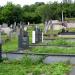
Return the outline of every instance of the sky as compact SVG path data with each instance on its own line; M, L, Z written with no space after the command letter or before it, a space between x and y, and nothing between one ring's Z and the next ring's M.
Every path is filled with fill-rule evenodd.
M34 4L36 2L43 2L48 3L49 1L53 2L56 1L61 2L63 0L0 0L0 6L2 6L6 4L7 2L11 2L15 4L20 4L21 6L26 5Z

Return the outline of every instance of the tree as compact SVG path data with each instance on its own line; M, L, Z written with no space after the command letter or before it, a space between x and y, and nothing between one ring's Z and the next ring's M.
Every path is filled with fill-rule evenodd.
M3 17L3 22L10 24L14 23L15 22L20 22L21 20L21 13L22 15L21 11L22 13L21 6L20 5L16 5L16 6L13 4L9 2L8 1L7 5L4 6L2 10L2 14L1 14Z

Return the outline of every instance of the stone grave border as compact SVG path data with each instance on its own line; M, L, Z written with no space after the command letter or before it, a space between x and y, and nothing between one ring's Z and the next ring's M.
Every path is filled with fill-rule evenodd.
M64 63L66 58L70 63L71 65L75 65L74 58L75 60L75 54L56 54L44 53L35 53L29 52L31 53L25 52L20 52L22 53L18 52L3 52L1 53L6 55L6 58L8 54L9 55L10 53L10 55L14 54L19 55L24 55L37 56L43 56L44 58L47 57L52 57L48 59L50 59L54 58L54 60L57 56L58 59L62 59L64 60ZM61 60L60 62L62 62ZM65 59L63 59L63 58L64 58ZM35 60L36 60L36 59L35 58ZM56 60L56 62L57 62L57 61ZM50 63L51 63L51 62L50 61Z

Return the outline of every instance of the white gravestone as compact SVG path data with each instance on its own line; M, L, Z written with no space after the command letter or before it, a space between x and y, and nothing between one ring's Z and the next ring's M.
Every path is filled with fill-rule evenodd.
M33 43L37 42L35 40L35 31L32 31L32 43Z

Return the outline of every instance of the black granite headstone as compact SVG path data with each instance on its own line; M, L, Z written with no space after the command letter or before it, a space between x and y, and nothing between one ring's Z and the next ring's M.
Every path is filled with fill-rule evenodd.
M24 31L23 37L22 40L22 47L25 49L29 47L29 39L28 32Z
M42 41L42 32L39 28L35 28L35 42L37 43L41 41Z
M20 29L18 37L18 46L20 50L22 46L22 40L23 34L22 29Z
M39 35L39 41L43 42L42 41L42 30L40 30Z
M23 49L23 50L28 48L29 46L29 39L28 32L26 31L22 31L24 30L20 29L20 33L18 37L18 43L19 49Z

